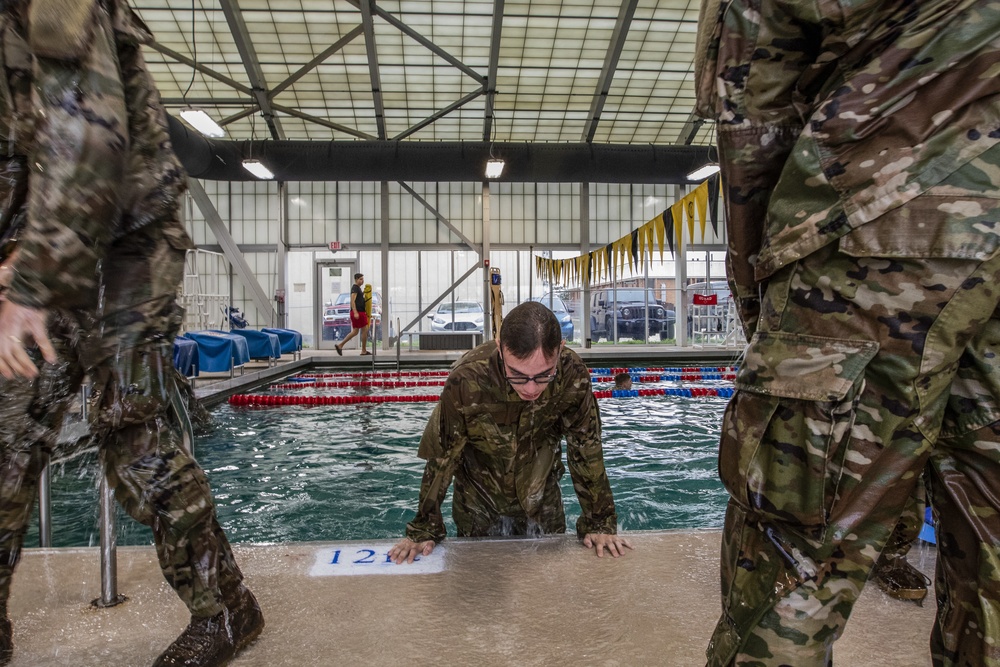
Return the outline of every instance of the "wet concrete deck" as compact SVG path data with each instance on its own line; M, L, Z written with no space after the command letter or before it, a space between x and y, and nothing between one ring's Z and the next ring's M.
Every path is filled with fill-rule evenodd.
M377 666L403 664L415 666L703 666L704 649L718 614L717 574L718 530L631 533L636 550L619 560L598 559L569 536L529 540L448 540L439 555L442 572L391 577L377 563L391 542L236 546L237 557L268 618L265 633L232 664L239 666ZM160 576L153 548L129 547L118 550L119 591L130 599L116 608L97 610L88 603L101 592L97 549L27 549L14 581L11 609L15 635L15 666L148 666L186 625L186 611ZM930 665L927 642L934 613L932 602L922 607L890 599L874 586L867 587L835 652L835 665L918 667ZM354 576L311 576L316 561L329 562L334 549L341 549L338 566L353 560L371 560L373 567ZM926 546L916 546L909 559L928 575L933 572L934 551Z

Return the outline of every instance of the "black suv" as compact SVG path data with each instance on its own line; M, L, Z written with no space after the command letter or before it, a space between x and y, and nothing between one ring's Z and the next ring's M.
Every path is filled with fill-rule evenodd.
M615 291L607 289L598 289L591 293L591 335L594 340L605 338L611 341L614 337L615 318L617 321L617 332L619 337L643 339L646 334L646 308L648 303L649 323L648 329L650 337L659 334L661 340L675 337L675 313L656 298L653 290L633 289L626 288Z

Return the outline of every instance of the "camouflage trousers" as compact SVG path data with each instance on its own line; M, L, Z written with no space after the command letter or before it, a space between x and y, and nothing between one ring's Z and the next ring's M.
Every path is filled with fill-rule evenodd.
M105 271L106 310L96 323L91 313L53 313L50 319L51 336L58 349L60 363L52 365L39 364L41 376L35 381L0 381L0 601L6 602L37 488L38 476L51 455L66 407L78 390L86 372L92 381L91 430L98 445L104 471L119 503L134 519L151 527L162 572L194 616L212 616L223 610L223 601L235 599L242 586L242 576L216 515L205 473L183 448L178 420L167 411L176 376L172 363L172 342L179 320L174 291L182 276L184 254L154 229L135 232L117 246Z
M463 470L455 475L453 495L453 516L458 537L513 536L539 536L545 534L561 534L566 532L566 523L558 474L552 474L546 479L542 496L534 516L529 516L514 492L510 497L495 493L489 493Z
M766 286L759 323L737 375L737 392L724 413L718 471L731 496L726 516L721 559L722 614L707 651L709 665L812 667L832 664L832 650L881 550L888 542L925 469L928 495L937 519L938 559L935 586L939 608L930 643L934 666L1000 666L1000 452L1000 251L979 259L853 256L833 244L779 271Z
M906 502L900 516L887 541L882 551L882 555L888 558L899 558L905 556L919 536L924 525L926 502L924 485L922 479L915 487L914 491Z

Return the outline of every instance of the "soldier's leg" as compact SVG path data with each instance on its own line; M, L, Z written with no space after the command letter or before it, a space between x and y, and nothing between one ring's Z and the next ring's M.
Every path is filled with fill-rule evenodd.
M899 518L882 552L882 557L895 558L904 558L921 532L924 522L926 502L924 486L922 480L915 485L913 493L907 501Z
M911 600L920 605L926 596L930 579L908 562L906 556L919 535L924 523L925 497L924 485L922 481L916 485L872 571L871 577L881 589L891 596L903 600Z
M25 534L38 488L38 478L47 464L61 427L66 412L81 383L82 373L74 352L65 343L75 335L75 323L63 313L54 313L50 321L50 337L60 359L56 364L43 364L36 350L29 351L39 368L39 377L35 380L29 381L22 378L11 380L0 378L0 664L6 664L12 657L13 648L11 624L7 616L7 605L13 572L19 560Z
M751 343L737 379L738 391L726 412L720 452L720 473L731 495L723 548L723 613L708 651L710 665L826 665L832 658L832 644L842 632L875 558L884 546L929 455L962 347L982 324L980 312L992 312L1000 295L1000 263L995 258L984 264L948 259L921 260L850 257L828 247L772 279L763 303L760 332ZM947 307L950 317L938 317Z
M935 580L938 613L931 640L932 659L934 667L957 667L961 666L1000 667L1000 575L1000 462L997 455L1000 450L1000 423L994 423L952 442L936 451L931 461L932 474L929 486L937 520L938 559Z
M108 477L120 503L135 519L152 528L163 574L196 617L212 616L222 609L227 598L242 590L242 577L217 519L205 475L193 458L181 450L178 421L167 413L177 376L172 367L171 345L183 312L175 304L176 289L184 273L184 246L169 233L171 226L148 225L117 242L105 264L105 312L102 319L103 337L89 346L87 357L99 406L94 430L101 434L102 455Z
M216 517L208 481L198 463L181 448L181 436L177 420L168 413L167 392L172 390L172 375L169 371L169 360L157 344L133 349L130 356L119 357L114 369L103 368L95 372L102 395L98 429L101 434L101 451L108 478L121 505L134 518L152 529L161 568L166 579L196 617L208 617L219 613L242 592L242 575Z
M1000 422L994 421L1000 414L1000 363L995 352L1000 346L1000 312L995 312L983 332L969 346L959 365L940 436L930 462L928 494L935 511L938 553L935 587L939 613L931 637L932 663L937 667L955 667L967 665L1000 667L1000 481Z

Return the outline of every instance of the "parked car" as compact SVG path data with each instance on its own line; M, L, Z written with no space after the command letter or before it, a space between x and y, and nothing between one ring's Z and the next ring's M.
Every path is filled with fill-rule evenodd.
M350 318L350 293L340 293L332 304L328 303L324 308L323 325L323 340L342 340L352 329ZM369 340L381 339L381 296L379 292L373 292L372 313L369 329Z
M595 341L603 337L613 340L616 322L618 338L645 338L647 318L649 336L659 335L661 340L675 337L675 312L664 305L656 296L652 289L627 288L614 291L607 289L597 289L591 293L591 335Z
M474 331L484 333L484 312L481 303L470 301L457 301L453 304L449 301L440 304L436 312L428 316L431 320L431 331Z
M556 316L559 322L562 333L562 338L567 341L572 341L574 336L574 326L571 315L574 311L566 306L562 299L557 296L547 294L541 297L534 297L529 300L539 302L550 308Z

